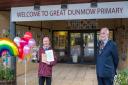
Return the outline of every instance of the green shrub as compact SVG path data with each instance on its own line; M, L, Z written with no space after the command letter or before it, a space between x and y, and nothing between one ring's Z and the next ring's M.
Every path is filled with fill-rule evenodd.
M14 71L10 68L5 68L4 66L0 65L0 80L13 80L14 78Z
M115 77L115 79L114 84L117 85L128 85L128 68L123 70L122 70L118 72L118 73Z

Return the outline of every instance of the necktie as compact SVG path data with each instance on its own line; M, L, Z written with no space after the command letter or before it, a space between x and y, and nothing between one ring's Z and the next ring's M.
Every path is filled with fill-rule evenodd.
M104 46L104 42L102 41L100 41L99 50L99 54L101 54L103 50Z

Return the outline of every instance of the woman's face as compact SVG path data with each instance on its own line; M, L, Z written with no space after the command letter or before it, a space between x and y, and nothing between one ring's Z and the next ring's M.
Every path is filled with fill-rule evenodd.
M49 47L50 45L50 41L48 37L44 37L43 40L43 46L45 47Z

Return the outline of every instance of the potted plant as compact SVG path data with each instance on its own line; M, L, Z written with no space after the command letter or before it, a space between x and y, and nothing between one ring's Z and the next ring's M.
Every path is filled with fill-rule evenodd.
M115 76L114 85L128 85L128 68L120 71L119 71L117 75Z
M0 85L14 85L15 84L15 80L14 77L15 79L14 74L14 70L8 67L4 67L1 63L0 65Z

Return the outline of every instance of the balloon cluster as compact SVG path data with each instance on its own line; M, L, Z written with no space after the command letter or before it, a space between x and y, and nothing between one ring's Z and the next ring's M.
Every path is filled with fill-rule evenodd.
M35 40L33 39L32 34L31 32L26 32L24 36L22 38L18 37L16 37L15 36L14 41L17 45L19 50L19 57L22 61L24 58L30 58L31 54L31 50L36 44Z

